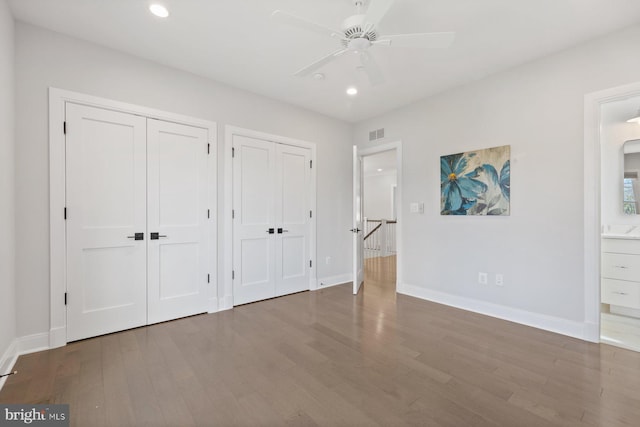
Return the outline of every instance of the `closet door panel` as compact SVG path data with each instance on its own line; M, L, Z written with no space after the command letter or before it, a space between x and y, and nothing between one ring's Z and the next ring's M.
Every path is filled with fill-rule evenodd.
M199 128L149 119L147 144L148 166L148 219L147 224L149 236L148 245L148 324L154 323L205 312L207 297L207 243L206 239L207 213L207 130Z
M278 233L276 240L276 295L284 295L309 289L309 267L310 260L309 245L310 231L309 190L311 174L310 163L310 150L306 148L277 144L276 149L277 164L276 169L276 220Z
M233 192L234 226L233 233L234 305L275 297L275 226L274 173L276 164L274 143L235 135L233 142L234 151L233 168Z
M66 199L67 213L67 340L72 341L144 325L146 321L146 241L135 238L137 232L140 239L146 238L146 177L145 164L146 125L144 117L68 103L66 107L67 134L66 139Z

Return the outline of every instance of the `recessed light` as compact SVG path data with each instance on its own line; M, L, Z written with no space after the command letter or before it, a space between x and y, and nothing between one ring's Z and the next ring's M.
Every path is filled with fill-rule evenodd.
M169 12L168 12L167 8L162 5L158 4L153 4L149 6L149 11L150 9L151 13L158 17L163 18L165 18L169 16Z
M358 92L357 88L355 87L349 87L348 89L347 87L346 93L351 96L355 96Z
M384 170L382 168L378 168L377 171L377 172L381 172Z

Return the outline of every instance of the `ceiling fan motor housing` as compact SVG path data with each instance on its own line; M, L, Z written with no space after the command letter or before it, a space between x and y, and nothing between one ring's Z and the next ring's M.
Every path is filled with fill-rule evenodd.
M367 29L364 22L365 15L361 14L357 14L349 17L342 22L342 29L344 32L346 40L341 41L345 47L349 47L351 41L358 39L365 39L371 42L375 41L378 36L376 29L372 26ZM368 31L363 32L363 28Z

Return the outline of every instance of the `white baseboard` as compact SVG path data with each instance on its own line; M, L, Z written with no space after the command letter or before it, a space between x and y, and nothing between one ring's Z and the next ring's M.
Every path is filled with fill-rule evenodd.
M0 359L0 373L7 373L12 370L19 356L40 351L49 349L50 333L40 333L14 339ZM2 388L7 378L7 377L0 379L0 391Z
M21 337L16 339L17 343L17 349L18 355L22 355L32 353L49 349L50 335L49 333L40 333Z
M217 297L215 298L210 298L208 304L208 313L215 313L219 311L219 304L218 306L219 301Z
M344 274L338 275L318 279L318 285L316 289L317 290L342 284L347 283L352 281L352 274Z
M12 371L18 356L17 349L17 340L14 339L9 346L2 356L0 356L0 374L6 374ZM0 390L1 390L8 377L4 377L0 379Z
M227 295L219 302L223 303L219 306L219 311L229 310L233 308L233 296L231 295Z
M49 335L49 348L56 348L64 346L67 344L66 335L66 327L58 327L50 329Z
M483 301L475 300L428 289L408 284L401 284L396 287L398 293L430 301L497 318L572 337L593 342L599 342L599 331L597 325L574 321L527 311Z

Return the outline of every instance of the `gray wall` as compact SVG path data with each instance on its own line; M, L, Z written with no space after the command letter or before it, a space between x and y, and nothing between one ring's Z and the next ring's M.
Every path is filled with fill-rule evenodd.
M15 192L14 175L14 148L15 144L14 129L14 112L15 108L14 97L14 25L11 13L5 0L0 0L0 369L4 369L2 357L16 335L14 261L14 196Z
M365 147L369 130L384 127L389 140L401 139L403 143L403 214L402 267L404 283L422 291L466 298L470 305L491 303L504 307L579 322L584 321L583 239L584 94L640 80L640 26L635 26L559 53L509 70L424 100L377 118L359 123L354 131L354 140ZM449 217L440 215L440 193L439 156L507 144L511 145L511 217ZM478 275L481 271L490 273L491 282L495 273L504 273L504 287L478 285ZM425 201L425 215L409 214L409 202Z
M351 184L351 126L343 122L211 81L203 78L23 23L16 23L17 136L16 173L19 190L16 199L17 228L20 233L17 249L16 271L17 281L17 320L18 336L49 332L49 255L48 98L47 91L50 86L215 121L219 124L219 177L223 176L224 125L228 124L317 143L318 223L317 260L330 256L333 264L318 263L318 279L348 274L350 270ZM222 182L219 178L219 252L222 256L223 218ZM223 266L219 263L220 275Z
M397 183L397 178L395 173L379 173L377 174L365 175L363 181L363 188L364 216L370 219L393 219L393 188Z

